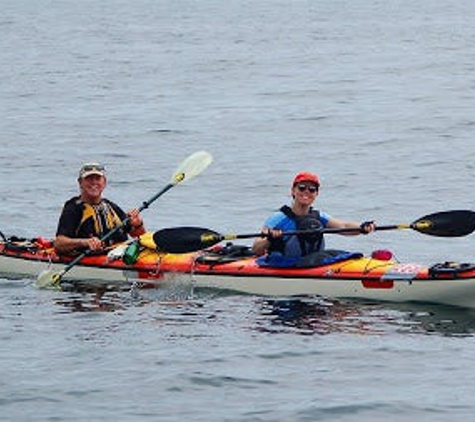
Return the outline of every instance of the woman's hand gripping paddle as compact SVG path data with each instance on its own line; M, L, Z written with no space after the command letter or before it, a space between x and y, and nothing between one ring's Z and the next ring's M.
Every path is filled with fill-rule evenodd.
M156 200L173 187L198 175L212 163L213 160L212 155L205 151L199 151L194 153L184 160L178 167L173 174L169 183L153 196L139 207L139 212L145 210ZM69 271L85 257L93 251L89 249L80 254L64 267L61 271L55 272L51 270L45 270L39 274L36 284L38 288L56 288L60 287L61 281L65 274ZM127 217L117 226L106 234L99 240L104 241L108 239L130 221L130 217Z

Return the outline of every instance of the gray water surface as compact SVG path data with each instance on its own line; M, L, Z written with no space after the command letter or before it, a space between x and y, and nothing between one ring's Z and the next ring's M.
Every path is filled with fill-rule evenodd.
M360 221L372 219L381 224L407 223L432 212L473 208L475 51L474 2L445 2L313 1L247 0L213 1L10 1L0 0L0 231L6 235L54 237L58 215L65 200L77 192L77 171L83 161L100 160L109 168L108 197L126 208L137 207L168 183L177 165L195 150L207 150L214 155L214 165L193 180L173 188L144 213L148 230L185 225L208 227L227 234L258 231L267 215L289 200L290 181L298 170L317 171L323 183L317 206L335 217ZM89 293L37 291L30 280L0 281L0 419L7 421L51 420L350 421L469 420L474 413L473 311L444 307L347 302L318 297L277 299L196 291L186 279L174 291ZM430 264L449 260L473 262L473 237L451 239L430 237L406 229L351 238L335 236L326 240L331 247L363 251L389 248L400 261Z

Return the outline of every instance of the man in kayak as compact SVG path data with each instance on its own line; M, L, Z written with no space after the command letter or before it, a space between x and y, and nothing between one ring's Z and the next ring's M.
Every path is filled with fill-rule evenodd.
M85 250L100 251L106 247L127 240L129 235L137 237L146 232L138 209L133 209L127 214L115 203L101 196L107 184L105 167L98 163L87 163L82 166L79 173L78 182L81 194L66 201L59 219L54 246L57 253L61 255L72 255L80 253ZM106 242L100 241L106 234L122 223L127 217L131 218L125 226L118 230Z
M276 253L289 259L300 258L316 252L324 250L324 241L322 233L317 232L323 228L353 229L351 231L341 233L346 235L367 234L375 230L375 224L371 221L361 223L336 219L325 213L313 209L312 205L318 196L320 184L317 174L306 172L301 172L296 175L293 181L291 191L293 202L291 207L285 205L267 219L262 230L263 237L256 239L253 245L253 251L260 256L266 254ZM283 231L307 230L314 231L310 234L285 236Z

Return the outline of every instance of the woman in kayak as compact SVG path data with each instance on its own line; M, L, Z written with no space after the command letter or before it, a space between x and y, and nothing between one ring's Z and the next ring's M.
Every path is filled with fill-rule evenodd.
M292 184L291 193L293 200L291 207L285 205L267 219L262 230L263 237L256 239L253 245L253 251L260 256L266 254L276 253L284 257L293 258L300 258L324 249L324 241L322 233L318 230L324 228L352 229L350 232L341 232L346 235L367 234L375 230L375 224L371 221L361 223L336 219L323 212L315 210L311 207L319 194L320 182L316 173L302 172L296 175ZM314 232L310 234L285 236L282 232L306 230Z
M97 163L86 163L80 169L78 181L81 194L66 201L59 219L54 246L57 253L63 255L73 255L87 250L100 251L107 246L128 240L128 235L136 237L146 232L139 210L135 209L126 214L117 204L101 196L107 184L105 167ZM106 234L121 224L129 216L129 222L118 230L106 242L100 241Z

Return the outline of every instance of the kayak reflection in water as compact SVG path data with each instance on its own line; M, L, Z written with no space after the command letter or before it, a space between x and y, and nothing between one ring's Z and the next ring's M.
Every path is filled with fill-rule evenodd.
M58 224L54 246L57 253L61 255L73 255L83 252L84 250L99 251L108 246L128 240L128 236L137 237L145 233L144 223L138 209L134 209L126 214L118 205L102 196L107 183L105 167L98 163L87 163L82 166L79 173L78 182L81 194L70 199L64 204ZM125 226L118 230L104 242L100 239L121 224L127 217L131 218Z
M272 318L272 328L268 327L267 329L261 326L260 331L280 332L289 330L300 334L309 335L317 334L321 335L339 332L358 334L382 334L381 330L367 322L364 317L364 310L357 305L336 300L325 299L321 297L294 297L285 299L267 299L263 301L263 314Z
M304 335L322 335L334 333L343 333L365 335L391 335L395 333L404 334L440 335L446 337L473 337L475 333L475 321L473 317L473 310L440 305L395 303L377 304L350 300L344 301L316 296L285 298L263 299L261 303L261 311L265 319L259 321L258 332L279 333L286 332Z

